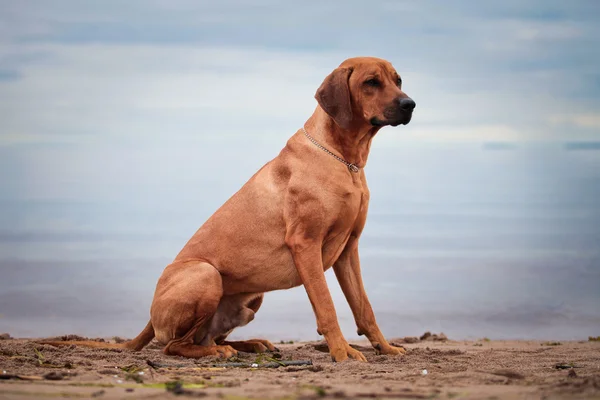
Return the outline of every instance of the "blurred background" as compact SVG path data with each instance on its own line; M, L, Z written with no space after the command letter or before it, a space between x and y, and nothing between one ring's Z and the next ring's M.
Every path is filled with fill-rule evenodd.
M315 109L314 93L326 75L349 56L372 55L390 60L403 77L405 91L418 103L411 125L381 130L374 141L366 170L372 195L368 221L361 243L363 278L382 330L389 337L420 335L424 330L443 331L452 339L495 338L578 339L599 334L600 326L600 32L600 3L592 1L508 0L500 2L440 1L220 1L164 0L142 1L19 0L0 3L0 332L33 337L72 333L93 336L134 336L146 325L156 279L200 225L260 167L275 156ZM316 323L303 287L267 294L255 321L233 333L236 338L264 336L272 340L316 340ZM327 274L344 334L356 339L353 318L331 270Z

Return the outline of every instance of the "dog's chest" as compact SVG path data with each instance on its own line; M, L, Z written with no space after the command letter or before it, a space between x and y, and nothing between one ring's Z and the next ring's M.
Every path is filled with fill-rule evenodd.
M340 204L328 234L323 243L323 264L325 269L331 267L339 257L346 245L351 235L359 237L363 230L369 201L369 193L365 186L365 189L359 188L344 193L344 199Z

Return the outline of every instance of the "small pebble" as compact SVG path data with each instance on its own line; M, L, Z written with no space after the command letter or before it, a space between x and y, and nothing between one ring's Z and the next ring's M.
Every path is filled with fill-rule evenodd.
M254 363L250 365L252 366L250 367L254 368L258 368L259 365L256 363Z
M422 371L422 375L427 375L428 373L429 372L425 369L423 370Z
M117 379L117 383L119 384L123 383L123 381L119 379L118 381Z
M141 371L137 374L142 375L144 375L144 373L145 372Z

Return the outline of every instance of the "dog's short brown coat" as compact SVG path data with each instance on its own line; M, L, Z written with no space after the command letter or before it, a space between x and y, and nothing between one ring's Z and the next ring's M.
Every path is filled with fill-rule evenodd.
M316 316L318 332L326 338L333 360L340 361L350 358L366 361L364 355L348 345L340 329L324 271L332 266L355 318L359 334L364 334L381 354L401 354L405 350L390 345L383 336L377 324L361 278L358 244L367 216L369 193L364 171L372 139L382 126L404 124L410 121L414 103L402 90L400 77L390 63L382 59L363 57L346 60L326 78L315 95L319 105L303 127L313 138L343 159L361 168L357 173L310 142L301 129L292 136L278 156L264 166L199 228L158 280L147 327L133 341L113 346L139 350L154 337L165 346L165 354L193 357L212 355L232 356L238 350L256 352L275 349L269 341L257 339L240 342L227 342L226 337L235 328L250 323L261 304L264 292L304 285ZM79 344L100 347L107 345L88 342Z

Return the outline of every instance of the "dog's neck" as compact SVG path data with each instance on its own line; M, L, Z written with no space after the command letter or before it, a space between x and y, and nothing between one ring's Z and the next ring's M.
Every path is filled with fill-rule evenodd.
M354 124L351 128L347 130L340 127L335 122L321 107L317 106L316 110L310 118L305 122L305 128L309 134L330 151L336 153L348 162L362 169L366 164L370 149L371 141L380 128L367 123L361 124Z

